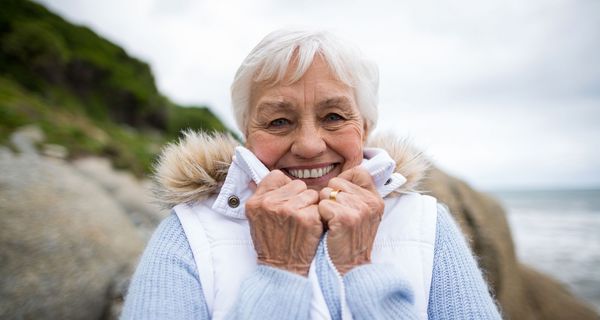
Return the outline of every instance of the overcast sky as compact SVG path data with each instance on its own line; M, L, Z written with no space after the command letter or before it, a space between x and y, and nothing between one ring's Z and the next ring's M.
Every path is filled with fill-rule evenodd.
M232 129L235 125L230 110L229 87L236 69L247 54L262 37L274 29L289 26L306 26L327 29L355 43L380 66L381 78L379 131L394 131L399 135L410 136L440 167L478 187L486 189L600 186L600 57L600 0L543 0L363 1L319 0L272 1L112 0L40 0L46 5L72 22L86 25L151 65L160 90L175 102L182 104L209 105Z

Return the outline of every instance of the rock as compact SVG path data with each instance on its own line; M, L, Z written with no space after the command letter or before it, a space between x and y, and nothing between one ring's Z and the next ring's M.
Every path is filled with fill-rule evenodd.
M462 229L478 259L479 264L493 292L501 307L505 319L598 319L598 315L588 306L576 298L554 280L520 264L517 259L505 211L498 202L488 195L475 191L464 182L448 175L438 169L434 168L429 171L423 189L428 191L441 202L446 204Z
M38 126L34 125L28 125L18 129L11 135L10 140L14 146L20 153L28 155L37 155L37 151L36 144L45 141L45 136L42 130Z
M580 301L576 298L557 281L525 265L520 265L521 276L524 281L528 305L531 305L538 319L555 319L560 320L583 319L599 319L600 317L590 308L586 306L582 306Z
M104 319L117 317L114 313L122 296L122 283L128 279L144 246L144 240L118 203L103 189L64 162L38 157L5 155L0 160L0 221L2 228L0 235L0 277L0 318L31 319Z
M11 159L13 154L13 152L7 147L0 145L0 160L4 160Z
M161 209L160 206L154 204L151 195L151 183L148 181L140 181L134 177L131 173L123 171L117 171L113 169L109 160L95 157L90 157L77 160L73 162L73 166L90 179L106 190L121 206L126 212L135 225L143 232L145 237L148 238L158 223L168 215L169 211Z
M42 149L42 153L46 156L59 159L66 159L68 155L68 150L64 146L53 144L45 144Z

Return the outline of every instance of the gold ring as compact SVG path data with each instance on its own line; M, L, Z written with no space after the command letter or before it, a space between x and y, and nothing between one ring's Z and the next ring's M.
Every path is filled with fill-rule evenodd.
M336 201L337 194L342 190L332 190L330 194L329 195L329 199L333 201Z

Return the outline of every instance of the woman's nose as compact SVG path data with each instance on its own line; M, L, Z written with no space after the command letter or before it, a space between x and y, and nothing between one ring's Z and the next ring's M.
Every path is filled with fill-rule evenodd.
M307 159L311 159L319 156L325 152L326 148L326 144L316 126L309 124L305 124L299 127L295 136L293 144L291 148L291 152L295 155L301 158Z

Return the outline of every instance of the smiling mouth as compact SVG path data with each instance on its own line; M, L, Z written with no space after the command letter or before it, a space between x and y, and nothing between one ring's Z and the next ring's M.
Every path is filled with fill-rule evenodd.
M332 164L321 168L305 169L287 169L286 171L292 176L296 178L304 179L313 178L319 178L329 173L335 168L335 164Z

